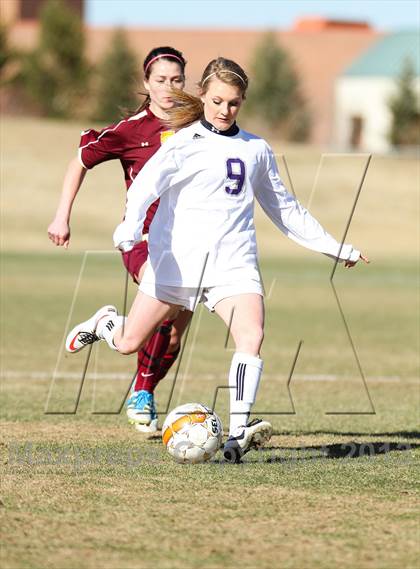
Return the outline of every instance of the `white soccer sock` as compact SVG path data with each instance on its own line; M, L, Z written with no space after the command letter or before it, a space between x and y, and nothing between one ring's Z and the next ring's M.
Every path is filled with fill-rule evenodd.
M263 362L259 357L253 356L243 353L236 352L232 359L229 375L230 407L230 423L229 434L230 436L237 427L247 424L251 408L255 400L263 367Z
M107 342L109 347L114 350L118 350L117 349L113 341L116 331L122 327L124 323L125 317L117 315L111 315L113 316L103 318L98 324L96 332L97 336L101 339L103 339Z

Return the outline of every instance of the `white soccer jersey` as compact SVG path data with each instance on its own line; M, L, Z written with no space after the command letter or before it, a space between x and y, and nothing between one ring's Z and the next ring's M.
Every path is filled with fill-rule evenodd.
M149 206L160 197L160 204L150 227L149 248L149 266L145 277L163 285L188 287L224 285L249 279L260 280L254 219L254 196L278 228L291 239L308 248L344 260L358 260L360 253L347 244L342 245L329 235L311 215L285 188L280 178L272 150L263 139L241 130L232 136L222 136L198 122L181 130L168 140L146 164L138 175L128 191L125 219L114 232L114 246L127 250L142 238L143 223Z

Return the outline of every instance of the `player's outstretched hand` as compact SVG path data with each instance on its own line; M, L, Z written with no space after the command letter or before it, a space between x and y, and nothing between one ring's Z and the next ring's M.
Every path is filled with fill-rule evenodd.
M355 266L358 261L352 261L349 260L345 261L345 268L350 268L354 266ZM369 264L370 262L370 260L362 254L360 254L359 260L361 260L366 263Z
M69 224L65 221L55 220L49 225L48 230L48 236L51 241L57 246L62 246L66 249L68 248L70 240L70 235L71 233Z

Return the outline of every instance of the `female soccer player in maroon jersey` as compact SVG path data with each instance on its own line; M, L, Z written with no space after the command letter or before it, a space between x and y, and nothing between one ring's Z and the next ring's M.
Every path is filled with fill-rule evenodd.
M123 168L127 189L150 157L157 151L166 138L172 134L162 121L168 118L167 112L174 104L169 94L172 88L183 89L185 80L184 73L186 62L181 52L171 47L158 47L149 52L143 63L144 85L148 93L146 99L135 114L99 131L90 129L82 133L78 156L70 162L64 179L61 197L54 219L48 228L49 239L56 245L68 248L71 236L70 221L72 206L88 170L103 162L114 159L119 159ZM180 338L191 317L191 312L181 312L176 321L165 321L155 333L147 344L138 354L138 367L132 393L127 403L127 414L131 422L135 423L139 431L153 432L157 427L157 418L153 395L155 387L166 374L175 361L179 351ZM149 227L159 203L155 202L148 211L143 233L144 238L132 251L123 254L123 263L136 283L141 280L148 254L147 238Z

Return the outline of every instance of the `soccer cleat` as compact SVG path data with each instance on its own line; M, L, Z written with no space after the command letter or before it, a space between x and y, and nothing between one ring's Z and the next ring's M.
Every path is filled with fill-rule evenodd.
M156 421L156 430L157 428L157 415L154 400L154 395L146 390L133 391L127 402L127 414L130 424L151 426L153 421Z
M269 422L259 419L255 419L245 426L237 427L233 434L229 437L224 445L223 450L224 457L227 462L234 463L240 463L242 456L252 449L257 449L261 447L270 440L272 433L272 426Z
M151 435L157 432L158 428L158 419L157 416L154 420L153 418L151 422L149 425L139 424L141 423L135 423L134 428L139 432L146 435Z
M90 319L75 326L67 336L65 346L67 351L71 353L75 353L81 350L88 345L100 340L101 338L96 333L97 327L100 321L104 318L117 315L117 309L110 304L99 309Z

